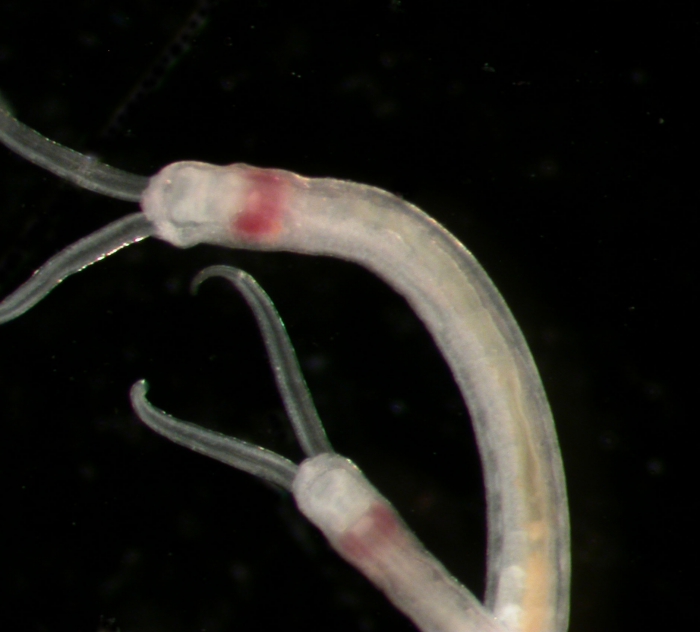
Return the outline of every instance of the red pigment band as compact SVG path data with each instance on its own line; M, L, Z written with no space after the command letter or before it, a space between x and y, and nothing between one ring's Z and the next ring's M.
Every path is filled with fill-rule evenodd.
M398 520L391 509L382 504L376 502L348 532L341 537L338 543L341 549L349 558L359 560L374 557L379 550L393 543L398 530Z
M244 210L233 220L233 233L252 240L261 241L276 234L281 229L282 221L282 216L286 209L286 200L287 186L282 176L272 171L261 169L254 169L246 177L251 186L246 195Z

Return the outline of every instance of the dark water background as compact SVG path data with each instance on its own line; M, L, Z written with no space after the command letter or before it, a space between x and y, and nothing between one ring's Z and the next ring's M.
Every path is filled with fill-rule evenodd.
M223 164L237 161L371 183L403 196L437 218L475 253L506 299L530 343L554 411L566 467L573 525L572 631L675 629L688 623L697 554L691 534L695 501L698 249L697 69L700 21L691 4L585 3L426 2L158 2L26 1L0 3L0 89L20 119L49 137L130 172L149 175L170 162L188 158ZM298 457L253 321L238 295L213 282L195 299L186 291L191 277L206 264L231 263L250 271L274 298L297 348L316 402L336 449L357 461L449 569L480 594L484 571L484 513L479 464L461 397L425 330L400 298L362 268L326 259L198 247L184 252L150 239L100 263L68 281L32 312L0 329L0 415L2 434L2 628L16 632L96 632L102 617L114 617L122 632L207 632L272 630L388 631L413 629L300 518L290 498L246 476L170 444L142 427L129 408L126 391L137 378L149 378L152 402L179 416ZM135 208L131 205L78 191L0 148L0 295L5 295L59 249Z

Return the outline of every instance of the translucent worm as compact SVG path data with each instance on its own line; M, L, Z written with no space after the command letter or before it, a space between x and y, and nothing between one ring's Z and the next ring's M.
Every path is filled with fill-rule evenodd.
M488 544L485 607L501 625L514 632L563 632L568 626L570 568L568 511L562 462L551 413L534 362L520 330L499 293L471 253L441 225L410 203L376 187L325 178L305 178L283 170L261 169L242 164L217 166L196 162L174 162L149 179L109 167L46 139L0 110L0 141L26 158L81 187L126 201L141 201L141 220L126 218L78 242L54 258L19 289L0 304L0 323L15 317L38 302L58 281L124 246L152 235L183 248L200 243L259 250L277 250L338 257L367 267L403 295L430 332L453 373L470 412L484 470L488 521ZM477 627L435 628L481 630Z

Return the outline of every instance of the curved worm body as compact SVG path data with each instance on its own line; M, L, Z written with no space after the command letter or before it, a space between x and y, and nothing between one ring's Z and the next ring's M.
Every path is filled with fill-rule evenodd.
M61 252L47 264L40 291L35 288L42 271L0 304L0 322L17 317L65 277L122 246L152 234L182 248L205 242L235 248L287 251L344 258L370 269L406 298L427 327L451 369L471 414L483 466L488 510L488 550L485 606L501 624L513 632L564 632L568 622L569 562L569 525L563 470L551 413L535 366L520 330L496 288L470 252L444 228L419 209L389 193L370 186L330 179L308 179L286 171L256 168L241 164L220 167L196 162L179 162L168 166L147 180L92 161L49 141L0 110L0 140L36 163L85 188L128 200L140 199L145 219L127 218L78 242L69 257ZM442 629L481 630L485 627L467 627Z
M202 242L237 248L286 251L340 257L370 269L403 295L428 328L450 367L471 413L484 470L488 511L488 552L486 606L512 629L531 632L563 629L568 616L568 517L562 465L551 414L534 362L519 328L496 288L470 252L448 231L416 207L383 190L355 183L328 179L309 179L281 170L265 170L239 164L221 167L191 161L171 164L152 178L142 197L143 212L152 222L157 236L183 248Z

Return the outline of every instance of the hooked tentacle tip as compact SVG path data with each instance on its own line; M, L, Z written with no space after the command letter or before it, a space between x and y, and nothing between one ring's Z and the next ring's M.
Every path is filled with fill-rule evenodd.
M190 292L194 295L196 295L200 284L206 280L213 277L219 277L227 279L232 282L236 278L240 278L247 274L239 269L232 266L218 265L212 265L202 270L195 275L190 285Z
M144 379L138 379L132 386L130 390L130 397L132 401L139 399L144 401L145 396L149 389L148 382Z

